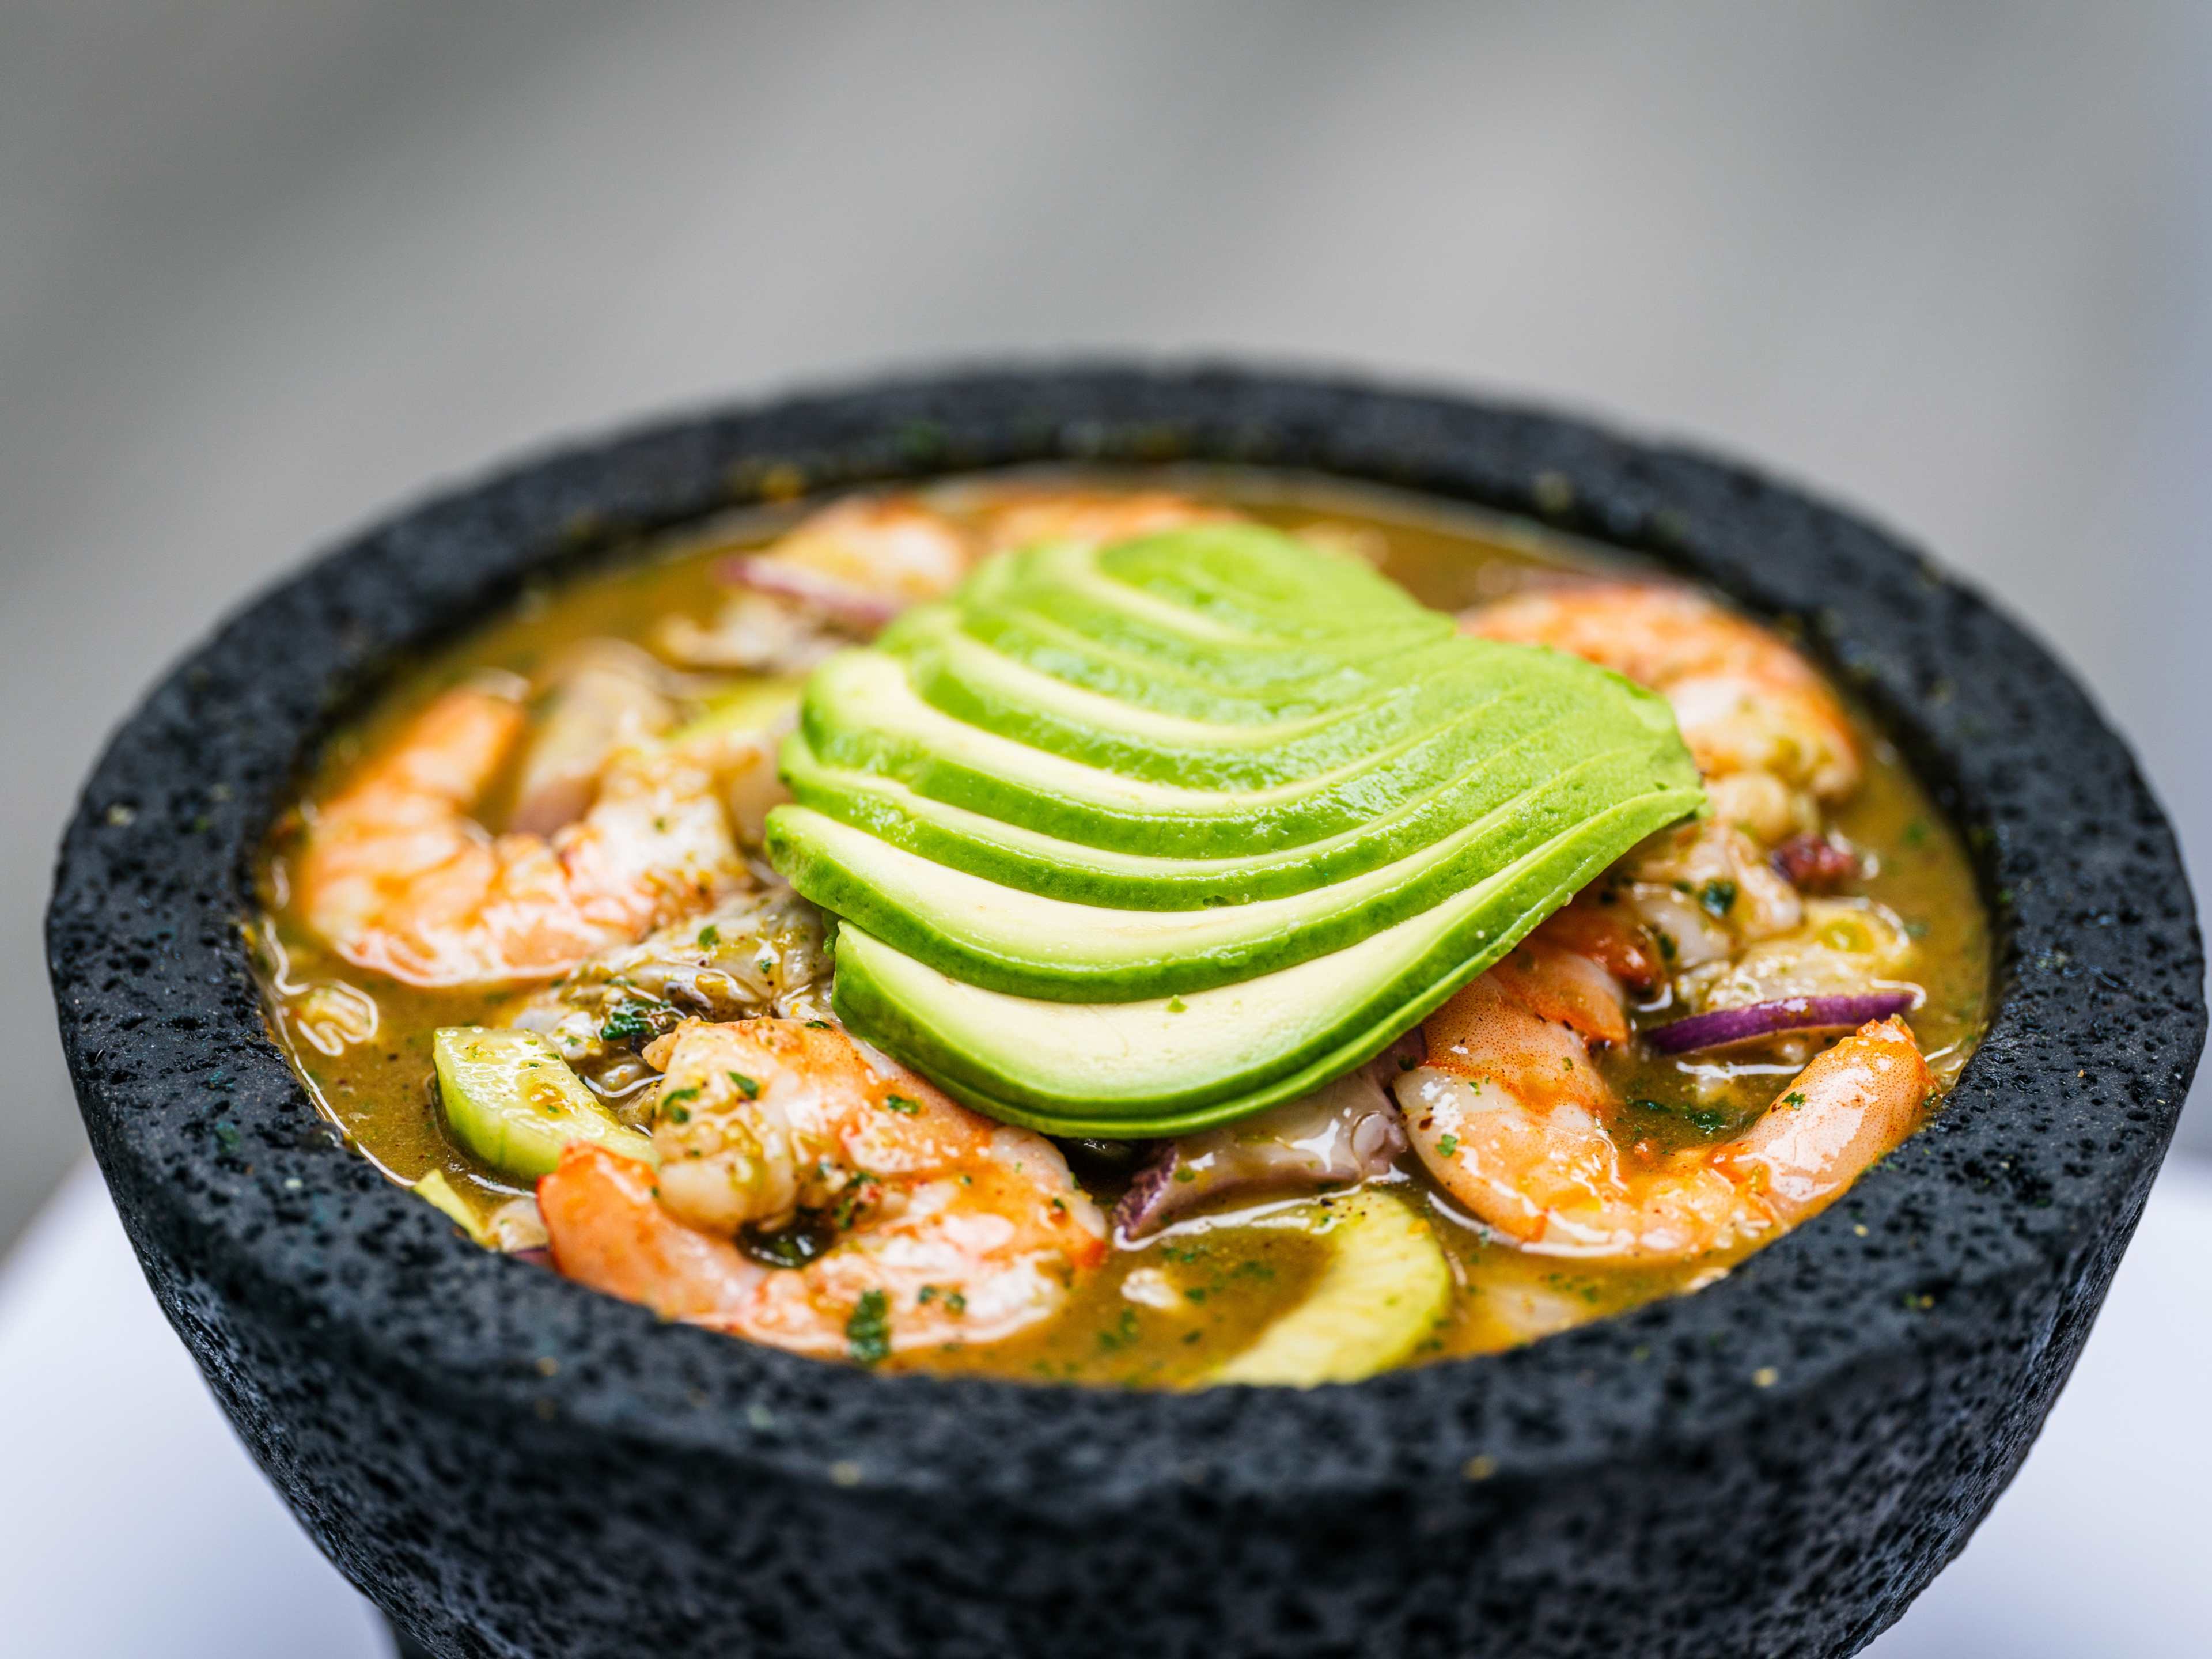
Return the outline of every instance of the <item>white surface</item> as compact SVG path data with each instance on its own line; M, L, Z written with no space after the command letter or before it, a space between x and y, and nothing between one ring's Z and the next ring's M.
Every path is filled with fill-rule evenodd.
M0 1273L0 1420L19 1426L0 1449L0 1649L17 1659L387 1659L385 1638L364 1604L306 1541L240 1449L148 1293L94 1171L80 1165ZM2082 1362L2021 1477L1960 1559L1870 1652L1879 1659L2201 1659L2212 1646L2212 1571L2208 1571L2203 1495L2212 1489L2212 1437L2203 1432L2212 1340L2204 1267L2212 1258L2212 1172L2183 1163L2162 1178Z

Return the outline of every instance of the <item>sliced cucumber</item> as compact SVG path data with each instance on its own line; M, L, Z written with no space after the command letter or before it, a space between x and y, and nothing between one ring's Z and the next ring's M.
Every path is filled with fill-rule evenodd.
M1448 1308L1453 1279L1443 1250L1428 1222L1401 1200L1370 1188L1326 1203L1304 1204L1261 1223L1314 1231L1329 1246L1328 1261L1306 1299L1269 1325L1251 1346L1204 1378L1206 1382L1305 1387L1361 1380L1404 1360L1436 1327Z
M411 1185L409 1190L459 1225L473 1242L486 1249L497 1249L497 1240L455 1189L444 1171L433 1170Z
M441 1102L448 1126L463 1148L504 1174L531 1181L552 1172L567 1146L589 1141L625 1157L650 1161L653 1154L650 1138L618 1122L542 1036L534 1032L497 1028L459 1027L438 1029L434 1040L434 1056Z

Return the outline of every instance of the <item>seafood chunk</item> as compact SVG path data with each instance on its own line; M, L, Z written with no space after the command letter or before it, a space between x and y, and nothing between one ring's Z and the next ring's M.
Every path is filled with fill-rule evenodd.
M554 1263L565 1275L678 1317L799 1352L873 1362L914 1348L1000 1340L1060 1311L1077 1276L1105 1256L1104 1218L1074 1183L1059 1152L1042 1137L981 1117L826 1024L766 1019L686 1026L656 1044L652 1056L669 1068L655 1103L653 1135L659 1170L590 1147L574 1147L538 1190Z
M724 771L756 757L756 744L713 732L696 742L625 748L605 765L590 811L549 836L519 831L493 836L470 814L524 733L526 716L510 688L471 684L443 694L313 817L298 872L298 899L306 920L345 960L418 987L492 984L551 977L599 951L636 939L668 920L696 913L752 882L732 834L718 787Z
M1808 663L1779 637L1690 590L1645 580L1571 583L1525 592L1471 611L1462 617L1462 630L1485 637L1560 649L1598 663L1666 696L1708 785L1718 818L1770 842L1819 828L1819 805L1841 799L1856 790L1862 773L1858 748L1841 705Z

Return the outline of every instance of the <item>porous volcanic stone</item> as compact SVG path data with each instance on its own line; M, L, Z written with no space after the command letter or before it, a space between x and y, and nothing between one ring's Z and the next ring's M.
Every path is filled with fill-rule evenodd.
M241 611L156 689L103 756L64 841L47 937L62 1030L92 1143L155 1293L253 1455L327 1555L417 1641L442 1656L1774 1656L1846 1654L1882 1628L1954 1553L2014 1473L2079 1352L2166 1146L2204 1034L2200 942L2172 836L2126 750L2052 658L1988 605L1882 531L1738 466L1520 409L1243 370L1079 367L927 378L692 418L554 455L416 507L343 546ZM337 1143L266 1036L242 940L253 853L317 742L415 647L470 623L537 577L733 503L1048 459L1135 464L1185 458L1307 470L1504 508L1655 557L1783 619L1865 701L1969 836L2001 945L1995 1024L1941 1116L1828 1210L1706 1290L1505 1353L1405 1370L1352 1386L1170 1395L863 1374L676 1326L473 1246Z

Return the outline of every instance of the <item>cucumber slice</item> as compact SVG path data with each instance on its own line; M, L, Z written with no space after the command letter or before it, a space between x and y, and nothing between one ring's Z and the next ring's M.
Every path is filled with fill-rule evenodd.
M1401 1362L1432 1331L1447 1310L1453 1280L1449 1265L1429 1223L1400 1199L1364 1188L1340 1200L1303 1205L1260 1223L1313 1231L1328 1242L1330 1256L1316 1286L1301 1304L1273 1322L1250 1346L1206 1376L1204 1382L1303 1387L1361 1380Z
M409 1191L455 1222L473 1242L487 1249L497 1249L497 1240L454 1188L444 1171L433 1170L411 1185Z
M653 1161L650 1138L619 1123L541 1036L534 1032L496 1028L440 1028L434 1038L434 1056L441 1102L448 1126L463 1148L501 1172L531 1182L552 1171L568 1145L587 1141L627 1158Z

